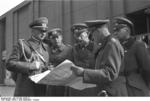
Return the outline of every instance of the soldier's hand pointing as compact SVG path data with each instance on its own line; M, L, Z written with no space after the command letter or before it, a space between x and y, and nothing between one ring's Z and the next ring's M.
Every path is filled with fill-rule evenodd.
M33 70L39 70L41 66L41 63L37 61L33 61L30 65L30 69Z

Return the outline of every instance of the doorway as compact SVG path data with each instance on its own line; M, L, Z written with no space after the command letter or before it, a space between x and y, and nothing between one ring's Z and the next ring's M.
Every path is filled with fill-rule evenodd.
M145 8L128 14L126 15L128 19L132 21L134 23L135 37L138 36L144 36L145 37L143 41L145 41L150 47L150 8Z

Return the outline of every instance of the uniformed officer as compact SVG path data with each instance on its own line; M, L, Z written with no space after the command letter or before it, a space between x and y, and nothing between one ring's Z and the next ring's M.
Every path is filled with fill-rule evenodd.
M94 30L93 33L94 42L101 43L101 46L96 57L96 61L94 69L91 69L92 67L90 69L86 69L82 67L74 65L72 67L73 72L78 76L84 77L83 78L83 82L88 83L96 84L97 86L97 91L94 91L100 96L127 96L126 86L125 83L125 79L123 75L123 73L121 73L121 69L120 67L124 56L124 52L122 47L118 40L112 37L111 37L110 33L108 29L108 24L109 20L92 20L90 21L86 21L86 23L89 27L90 28Z
M92 69L94 67L95 63L95 57L94 53L98 47L98 45L89 39L90 33L88 30L88 26L84 23L78 23L74 24L71 28L71 30L73 34L75 41L75 43L73 49L73 63L78 66L80 66L84 68L90 68ZM90 96L94 95L94 90L93 88L89 89L80 90L76 90L72 88L70 88L69 95L72 96Z
M146 80L150 79L149 78L148 74L150 74L150 64L149 55L144 42L143 41L139 41L135 40L132 36L135 34L134 31L134 24L129 20L123 17L118 17L114 18L114 30L116 34L116 35L121 42L125 50L124 64L123 65L125 69L125 74L127 81L127 85L128 95L131 96L147 96L148 94L148 88L145 81Z
M45 17L41 17L36 19L28 26L31 28L32 36L27 41L23 39L19 39L18 44L13 47L13 49L12 53L9 58L7 64L7 69L16 73L17 73L16 86L14 96L44 96L46 92L46 85L36 84L30 80L28 76L33 74L40 73L44 70L46 69L46 64L48 63L49 57L46 45L41 41L44 39L47 29L48 19Z
M47 43L51 44L49 46L49 62L52 66L53 65L54 68L62 62L67 59L72 60L72 56L71 54L72 50L72 46L68 44L64 44L63 41L63 34L61 29L59 28L55 28L47 32L49 42ZM61 86L49 86L47 91L47 95L50 96L67 96L67 87Z
M98 47L98 45L92 41L90 40L89 35L90 37L90 32L88 30L88 26L86 24L82 23L77 23L73 25L71 29L73 34L74 40L75 38L75 43L73 49L73 59L75 60L73 60L76 65L81 66L85 68L90 68L94 66L95 65L94 60L95 60L94 57L94 53Z

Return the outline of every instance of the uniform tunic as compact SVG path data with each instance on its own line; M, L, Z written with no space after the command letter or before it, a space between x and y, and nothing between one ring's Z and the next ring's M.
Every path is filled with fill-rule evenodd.
M86 46L84 46L84 47L79 44L75 44L73 48L73 54L72 52L73 56L73 60L74 64L81 67L86 68L94 69L95 63L95 54L94 54L98 48L98 44L97 46L94 42L90 41L90 43ZM91 96L95 95L95 93L94 95L95 91L94 89L96 88L89 88L82 90L78 90L71 88L70 87L69 94L71 96Z
M59 48L50 47L49 52L49 57L50 57L49 61L53 66L54 64L54 68L55 67L65 60L67 59L72 60L72 54L71 56L72 49L73 48L69 45L62 44ZM67 87L61 86L49 86L47 91L47 95L50 96L63 96L67 95Z
M122 43L124 47L125 51L124 67L125 69L125 75L127 79L127 83L128 95L131 96L147 96L148 94L148 88L146 84L146 80L149 81L150 81L149 79L150 69L150 61L149 54L145 46L145 43L141 41L136 41L132 38L129 39L123 43ZM142 75L143 74L145 75Z
M122 68L120 68L123 60L124 55L124 51L118 40L110 36L107 36L102 43L102 45L98 52L98 54L96 58L95 68L94 70L90 69L85 69L83 77L85 83L88 83L97 84L97 88L95 92L99 93L100 92L103 90L106 90L109 95L114 96L127 96L127 93L125 77L121 74L124 74L122 73L124 69Z
M18 43L16 46L14 46L12 53L9 58L7 64L7 66L6 66L8 70L15 72L17 75L16 82L16 86L14 96L44 96L46 93L46 85L36 84L29 79L28 76L29 76L31 72L29 68L30 68L29 66L30 62L27 62L23 54L22 45ZM49 58L48 54L47 49L43 43L36 40L32 38L27 41L32 47L33 48L44 58L45 62L48 62ZM31 55L33 51L29 46L30 45L24 44L24 47L27 52L28 50L29 55ZM39 60L40 62L44 64L42 60ZM27 56L28 58L31 56ZM32 58L35 56L33 55L34 56L30 58Z

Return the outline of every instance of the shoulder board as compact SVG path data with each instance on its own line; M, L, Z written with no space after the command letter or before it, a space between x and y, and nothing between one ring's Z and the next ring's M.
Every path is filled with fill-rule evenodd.
M26 40L22 39L18 39L19 46L20 44L22 47L22 43Z
M66 46L71 47L72 47L70 44L66 44Z
M20 43L21 42L25 40L26 39L18 39Z
M119 40L115 38L112 38L111 41L116 44L121 44Z
M26 40L24 39L18 39L21 40Z
M113 38L111 38L112 43L113 42L117 42L117 39Z

